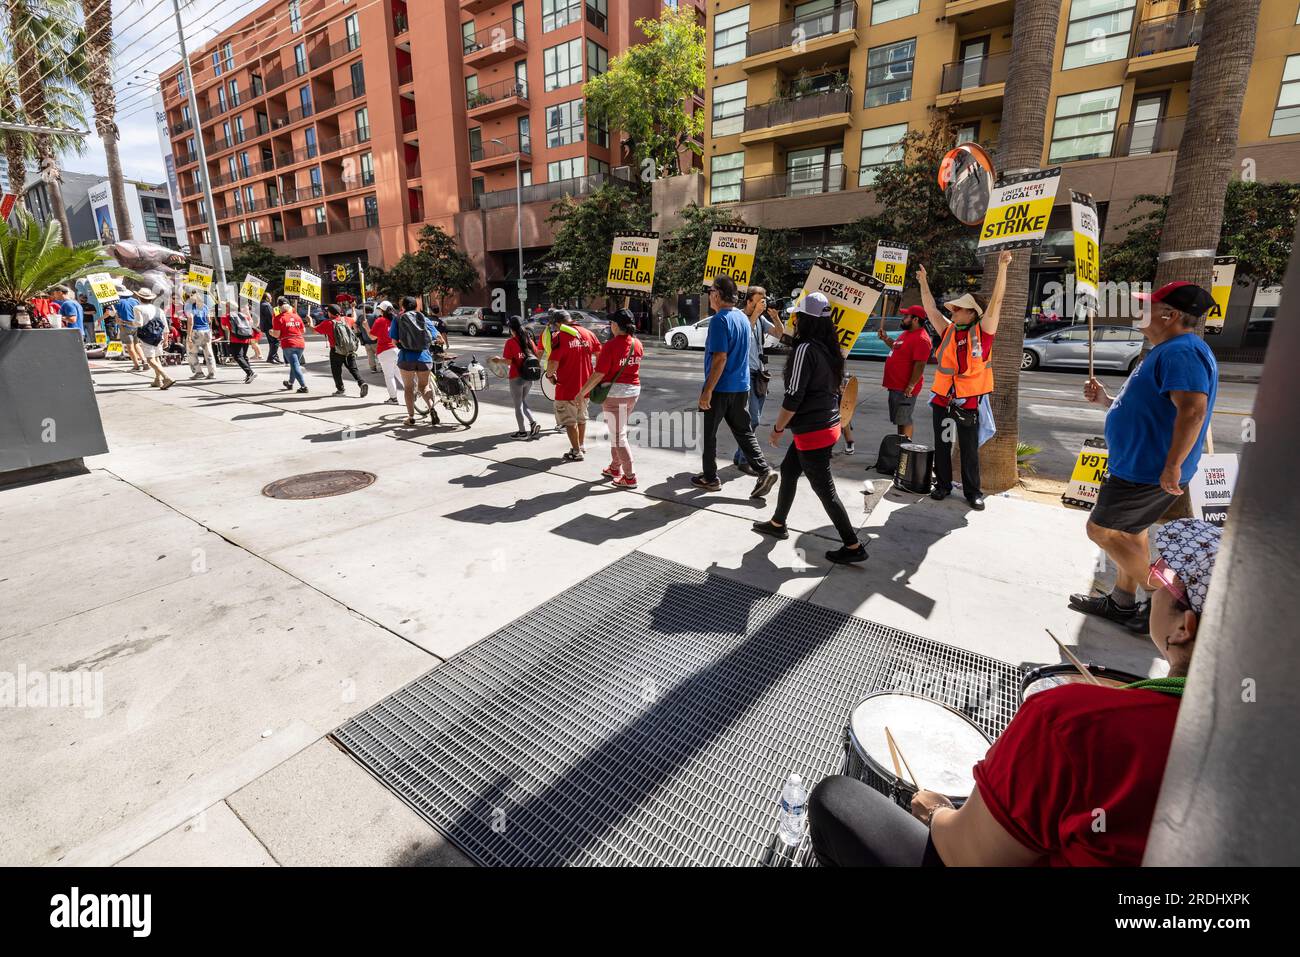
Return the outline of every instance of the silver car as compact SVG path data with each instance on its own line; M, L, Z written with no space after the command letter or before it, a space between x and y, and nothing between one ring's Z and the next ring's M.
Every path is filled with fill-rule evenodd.
M1042 366L1081 367L1086 368L1088 364L1088 328L1086 324L1080 324L1024 340L1021 365L1022 371L1034 370ZM1128 325L1096 325L1094 340L1094 368L1126 372L1132 371L1140 361L1144 337L1140 331Z
M480 306L459 306L444 318L448 331L466 333L471 336L486 334L500 335L504 333L507 319L503 314L491 312Z

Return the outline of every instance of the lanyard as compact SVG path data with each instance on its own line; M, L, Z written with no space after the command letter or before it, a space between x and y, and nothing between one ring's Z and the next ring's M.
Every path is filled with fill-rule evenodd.
M1134 689L1151 690L1181 698L1183 694L1186 679L1182 677L1167 677L1163 678L1147 679L1122 686L1127 689Z

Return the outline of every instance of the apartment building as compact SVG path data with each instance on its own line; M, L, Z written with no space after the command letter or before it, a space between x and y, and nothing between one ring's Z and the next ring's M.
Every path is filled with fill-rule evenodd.
M750 224L797 229L805 257L835 251L834 228L877 209L871 185L880 167L900 160L899 139L910 129L927 127L935 110L947 110L960 139L992 145L997 141L1010 54L1014 0L748 0L717 0L708 4L708 68L703 197L708 203L733 205ZM1133 196L1169 193L1203 21L1202 4L1177 0L1062 0L1042 165L1063 165L1064 177L1046 242L1035 252L1031 274L1031 304L1049 281L1062 281L1072 262L1068 189L1091 192L1100 204L1105 240L1127 219ZM1242 115L1238 156L1259 180L1297 179L1300 175L1300 17L1298 0L1263 0L1255 56ZM1253 304L1254 289L1235 290L1222 344L1240 345Z
M588 191L624 161L617 135L586 121L582 84L643 35L634 22L680 4L699 7L700 0L272 0L231 26L190 56L200 115L191 116L179 63L161 74L164 104L192 245L207 240L194 137L203 135L222 243L259 240L311 267L325 277L325 296L357 291L356 264L390 265L415 247L421 226L434 223L455 236L478 264L485 286L472 298L481 299L497 284L508 286L512 301L518 276L516 186L524 202L522 221L526 260L534 263L549 247L553 233L545 221L555 197ZM545 279L530 274L530 300L537 301Z

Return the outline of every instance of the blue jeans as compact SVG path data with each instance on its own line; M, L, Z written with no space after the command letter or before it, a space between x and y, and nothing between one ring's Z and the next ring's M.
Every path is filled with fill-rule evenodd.
M766 396L758 396L751 386L748 396L748 410L752 429L756 431L762 416ZM745 461L745 457L738 447L733 459L734 464L739 465Z
M283 348L282 351L289 364L289 381L292 382L296 380L301 387L306 387L305 379L303 373L302 359L304 348Z

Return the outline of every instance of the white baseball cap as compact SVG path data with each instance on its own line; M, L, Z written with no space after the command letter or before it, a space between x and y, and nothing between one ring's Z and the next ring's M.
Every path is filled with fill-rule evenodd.
M393 308L392 301L385 300L378 303L375 308L376 312L381 314Z
M794 304L786 311L790 314L799 313L817 317L824 317L830 314L831 307L826 296L819 292L813 292Z

